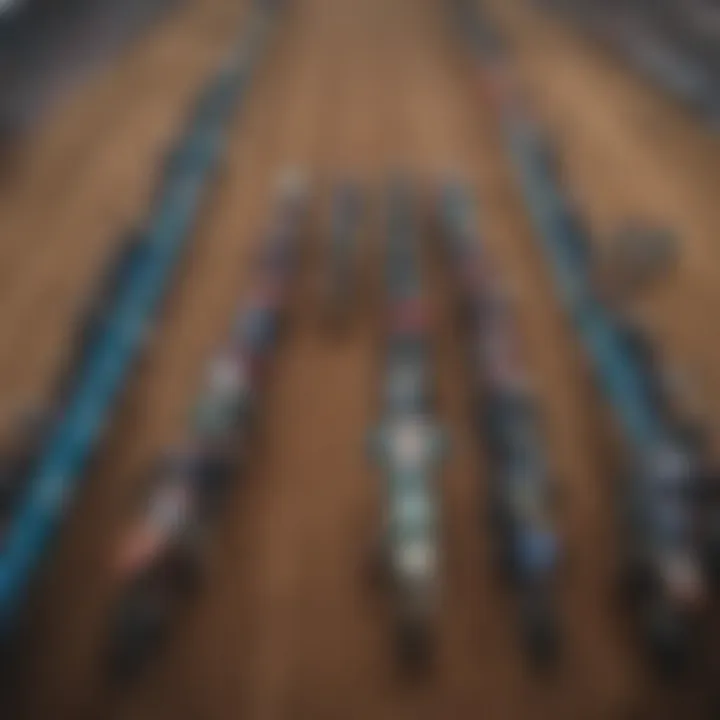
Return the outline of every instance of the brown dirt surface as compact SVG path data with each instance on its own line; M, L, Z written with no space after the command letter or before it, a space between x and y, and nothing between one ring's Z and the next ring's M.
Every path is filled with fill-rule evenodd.
M470 62L451 30L441 0L296 0L289 10L233 131L227 158L146 359L127 391L108 444L67 521L33 599L16 692L20 718L163 720L311 720L595 718L696 717L687 693L660 690L621 621L614 598L611 479L598 449L599 400L555 295L488 110L480 103ZM248 259L268 212L277 174L288 165L307 168L321 206L333 179L349 174L362 180L379 207L382 188L397 167L413 173L428 194L447 173L460 173L477 186L486 240L518 291L527 355L543 405L550 454L564 492L559 517L568 551L560 591L566 633L564 661L556 674L537 678L525 666L517 640L515 609L491 565L481 507L484 468L471 436L460 340L449 321L449 281L428 261L428 283L436 335L440 411L452 434L453 452L443 483L445 586L438 664L428 679L408 684L394 665L385 600L369 586L364 571L377 528L377 491L363 454L365 432L373 422L378 373L376 284L383 230L376 211L365 235L363 291L349 335L334 342L323 334L314 293L319 243L314 231L290 330L276 363L256 455L212 543L206 589L181 617L168 648L136 686L119 696L103 685L98 653L112 597L108 560L136 492L141 468L181 432L204 362L225 331L248 274ZM144 39L29 139L0 189L3 224L0 246L0 388L6 413L44 392L75 310L112 241L141 213L161 159L194 94L230 44L246 3L210 0L189 4ZM667 348L693 369L712 399L720 392L717 339L704 323L718 305L718 146L705 130L565 25L545 18L521 1L491 3L518 49L518 65L541 114L559 140L573 185L597 232L604 235L632 215L671 225L683 239L683 263L651 304Z

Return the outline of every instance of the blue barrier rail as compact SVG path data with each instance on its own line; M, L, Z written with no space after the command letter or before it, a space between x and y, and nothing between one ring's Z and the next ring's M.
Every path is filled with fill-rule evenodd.
M592 277L589 237L555 178L548 144L532 120L527 117L511 90L506 95L506 101L496 108L501 118L501 129L521 186L522 193L537 231L537 237L548 259L561 298L586 346L599 380L623 428L636 448L648 448L667 441L666 433L645 388L644 370L627 350L613 316L597 295ZM459 22L481 64L487 66L489 76L494 72L488 63L504 68L506 63L504 43L488 24L482 21L469 0L459 3ZM500 83L510 76L507 69L497 73Z
M622 534L621 561L622 579L630 589L638 590L635 601L649 646L659 663L670 669L685 661L698 636L696 629L706 594L707 579L702 563L693 509L686 501L699 482L696 459L654 397L651 379L656 370L635 346L621 315L605 301L595 281L591 237L558 174L552 145L528 112L524 97L512 74L503 40L483 18L474 0L458 0L460 24L478 57L479 70L498 119L538 239L555 280L556 288L583 344L597 381L613 413L624 443L626 479L619 494Z
M111 419L115 403L147 338L147 332L192 233L201 203L223 150L226 129L236 104L241 100L270 29L279 3L257 1L251 11L248 23L229 62L201 95L180 142L170 156L157 194L149 211L142 252L138 255L100 334L88 351L85 370L69 400L65 413L42 452L8 533L0 560L0 630L4 633L12 629L34 575L44 557L48 545L79 489L84 470Z
M559 292L586 346L606 396L615 409L620 422L636 448L652 448L668 440L661 418L657 415L654 402L648 395L643 368L626 349L623 337L611 314L596 297L586 256L581 247L590 243L581 225L573 220L572 212L559 192L542 158L542 140L518 120L507 129L508 144L522 184L524 196L533 219L539 231L537 236L549 258Z

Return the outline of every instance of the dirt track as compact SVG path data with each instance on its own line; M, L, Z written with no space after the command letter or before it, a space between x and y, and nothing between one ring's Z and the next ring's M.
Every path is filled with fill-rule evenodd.
M487 112L478 103L469 64L448 30L440 0L296 0L260 74L233 137L222 178L211 199L148 358L123 404L111 441L68 523L35 600L20 688L22 718L107 718L113 705L127 719L442 718L647 718L658 696L613 606L611 503L596 440L596 399L553 293ZM368 586L361 570L373 538L373 480L363 461L363 438L372 417L375 376L371 277L355 328L346 341L331 343L320 333L312 297L314 261L305 270L291 334L280 355L255 464L216 538L207 590L182 619L169 649L138 687L120 699L101 688L96 653L110 598L107 561L144 463L180 432L206 356L225 329L246 277L246 260L264 220L277 172L289 164L307 166L321 196L332 178L348 172L363 179L377 194L393 168L412 170L427 187L450 170L476 182L487 239L518 287L530 360L545 407L552 458L565 489L560 519L570 552L561 591L567 624L566 662L555 678L535 680L526 672L516 641L513 609L490 567L483 526L477 522L478 462L469 436L458 340L448 327L443 278L430 271L438 354L441 409L453 432L453 457L445 478L446 592L440 660L435 676L417 686L402 684L394 667L383 602ZM141 210L156 165L194 92L228 45L242 10L227 0L209 0L181 10L47 124L0 194L4 231L0 251L0 316L7 330L0 341L0 388L8 410L43 390L74 309L112 239ZM497 5L520 50L520 65L542 113L561 138L573 180L598 230L607 231L630 213L673 224L687 245L680 274L652 302L667 346L698 372L712 399L720 396L717 343L698 322L720 301L718 286L718 149L697 125L565 29L498 0ZM664 697L662 717L692 716L691 709ZM368 268L380 234L375 222L367 243Z

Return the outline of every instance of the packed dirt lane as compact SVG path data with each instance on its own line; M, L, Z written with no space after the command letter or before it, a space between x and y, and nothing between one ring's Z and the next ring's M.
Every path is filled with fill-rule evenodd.
M558 305L506 164L494 124L477 97L471 66L451 35L441 0L295 0L258 76L234 135L222 177L213 194L148 358L122 406L113 436L68 524L34 603L19 687L21 718L223 719L228 718L599 718L647 717L657 692L618 617L613 598L611 500L597 439L598 401ZM569 553L560 592L566 625L565 661L556 675L537 679L526 670L517 641L515 608L491 567L482 505L482 464L470 434L460 339L449 321L450 284L427 256L428 279L436 338L441 414L451 428L453 453L444 480L445 594L437 669L422 683L404 682L394 662L386 600L367 582L367 558L375 540L377 491L364 455L365 432L373 421L377 382L377 283L382 241L381 190L397 167L413 173L428 194L447 173L459 173L477 185L487 242L517 288L528 354L545 409L550 453L563 487L560 518ZM277 174L288 165L308 168L318 200L291 328L276 367L255 458L212 545L207 591L185 612L169 646L137 687L122 696L103 686L98 654L111 594L108 559L139 483L138 471L167 443L179 437L207 355L224 332L247 275L249 254L266 219ZM109 238L136 214L163 148L191 95L232 37L237 3L217 0L191 5L114 69L116 82L91 89L40 138L18 183L3 190L0 202L10 224L1 251L8 264L3 321L16 330L0 354L0 381L10 397L40 386L52 368L52 350L70 321L72 300L86 284ZM551 67L523 12L508 12L502 16L521 42L523 72L556 117L579 186L600 228L629 212L645 212L652 198L680 226L690 252L676 287L658 300L671 342L711 368L710 348L698 325L681 321L715 291L710 236L720 221L702 186L706 176L677 173L676 154L684 148L704 168L703 141L684 123L670 150L661 135L677 131L669 120L653 136L622 122L621 115L648 102L642 91L586 58L587 49L544 24L537 37L557 47ZM345 339L331 340L322 334L316 296L321 214L331 180L348 173L364 181L375 204L364 243L364 285L353 330ZM642 167L653 187L622 194L616 189L630 168ZM632 160L614 147L635 148L635 133L645 150ZM58 193L45 214L36 211L51 189ZM591 76L596 90L581 92L583 72ZM652 717L679 717L671 703ZM615 81L623 85L622 101L612 94ZM167 61L182 56L182 69Z

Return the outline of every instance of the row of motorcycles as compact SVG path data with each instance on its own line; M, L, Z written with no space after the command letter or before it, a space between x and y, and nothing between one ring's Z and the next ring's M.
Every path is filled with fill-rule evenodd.
M184 440L150 468L147 491L135 518L121 538L114 561L114 573L119 589L119 600L112 622L109 662L113 676L125 677L139 670L165 636L171 619L182 599L194 592L201 583L207 539L227 501L228 493L242 475L251 454L257 415L276 350L284 329L293 284L301 254L301 241L307 207L303 180L289 175L282 184L269 226L252 262L250 285L240 303L228 336L210 360L197 402L192 411Z
M113 678L133 677L160 647L182 603L202 586L208 542L231 492L249 465L262 402L276 352L284 334L308 229L309 199L306 183L299 174L289 174L282 180L268 227L252 261L250 279L226 339L212 356L184 438L148 468L145 493L111 560L118 595L109 630L108 663ZM451 323L459 328L469 388L467 411L487 479L482 488L483 525L489 528L491 554L507 582L517 608L521 642L534 666L547 666L557 659L563 638L555 594L562 551L556 520L557 485L546 454L539 405L524 358L514 296L500 266L484 246L472 188L461 182L448 182L433 197L433 257L450 281ZM398 653L407 667L428 667L436 644L442 580L441 473L451 445L438 411L432 323L423 268L425 258L420 194L410 181L398 180L389 187L386 204L380 357L382 371L377 422L367 436L367 455L382 481L380 551L377 564L393 603ZM704 475L705 485L674 484L667 468L693 469L689 459L701 457L702 430L682 409L683 394L668 379L667 368L650 335L641 326L619 316L616 330L624 351L631 353L660 422L677 429L688 454L632 476L621 484L623 581L639 600L654 648L663 659L676 661L687 648L685 633L703 594L697 568L681 552L689 530L706 531L708 559L718 561L713 515L695 523L687 505L712 492L710 469ZM339 182L331 195L321 299L328 327L334 334L348 328L357 299L367 215L362 189L353 182ZM103 311L138 249L132 237L111 262L73 345L79 355L101 328ZM11 498L14 483L6 481L41 440L46 417L19 425L19 439L3 457L3 491ZM56 394L59 403L72 379L62 376ZM68 372L82 372L82 365L68 360Z
M228 492L245 472L268 371L284 326L307 227L307 195L295 181L281 191L269 233L253 266L252 288L242 300L228 340L213 358L184 442L152 467L149 491L134 522L124 535L115 560L120 596L112 623L110 660L113 676L133 675L159 646L181 601L196 591L200 583L209 532L215 526ZM436 642L442 569L441 488L440 477L449 447L449 437L438 416L432 328L422 267L423 243L418 194L410 181L398 180L388 192L380 355L382 372L377 421L367 437L367 456L382 480L381 525L376 566L393 603L398 654L406 668L427 668ZM559 549L553 522L553 481L546 463L534 399L524 367L512 301L495 266L482 248L470 188L450 183L438 196L436 213L444 263L457 289L455 320L462 326L472 391L470 411L476 435L491 468L488 495L494 554L517 593L524 640L531 658L539 664L555 659L560 642L552 590ZM343 181L332 192L321 296L327 330L336 336L349 328L359 288L359 268L367 214L359 186Z
M652 654L664 670L684 668L692 658L707 657L703 647L711 609L710 592L718 567L718 473L709 414L695 399L698 391L663 350L647 320L638 310L644 289L663 279L675 266L678 243L670 232L637 221L605 241L594 238L566 178L560 157L550 134L536 116L513 64L511 49L482 3L459 0L454 5L458 28L474 56L479 82L504 144L541 251L592 372L595 383L610 412L619 465L611 471L618 479L613 485L617 499L619 534L618 561L621 583Z

